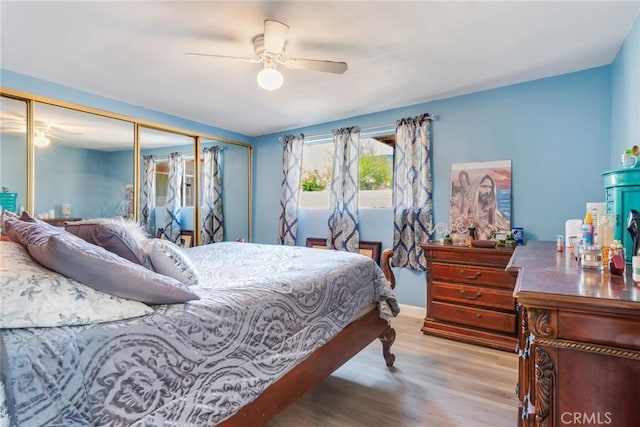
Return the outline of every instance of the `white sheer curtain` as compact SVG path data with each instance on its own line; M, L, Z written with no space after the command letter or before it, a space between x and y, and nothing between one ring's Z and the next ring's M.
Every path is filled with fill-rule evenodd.
M222 158L222 148L218 146L203 149L204 162L203 169L203 206L204 212L203 219L202 244L206 244L223 241L224 240L223 195L222 168L221 170Z
M427 113L413 118L404 118L397 121L396 126L396 144L395 149L393 194L394 204L394 246L393 265L397 267L404 267L415 270L426 271L426 265L419 244L427 241L433 228L432 184L430 126L431 118Z
M169 169L167 199L166 204L165 223L163 232L166 238L178 245L180 241L181 227L182 188L184 176L184 160L181 152L174 152L169 155L168 162Z
M143 178L141 199L141 224L144 228L147 234L152 237L156 236L155 216L156 198L156 167L154 157L149 155L143 157Z
M355 252L359 252L359 225L358 202L359 176L359 152L358 154L360 127L352 127L333 130L334 142L334 153L330 200L330 207L331 211L328 220L328 235L327 244L328 248Z
M285 135L283 142L283 156L282 173L283 177L281 187L279 228L278 243L282 245L295 245L297 232L298 218L299 198L301 183L302 159L304 140L304 134L299 136L291 135Z

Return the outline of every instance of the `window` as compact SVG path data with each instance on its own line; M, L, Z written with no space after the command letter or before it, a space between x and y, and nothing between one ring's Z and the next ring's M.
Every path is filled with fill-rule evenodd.
M195 206L194 194L195 182L194 159L185 159L185 164L181 198L182 202L182 207L191 207ZM168 160L156 161L156 206L165 206L168 189Z
M395 134L377 137L360 138L359 147L359 208L392 208L393 154L393 147L395 140ZM324 142L326 143L305 144L303 152L300 208L329 208L329 196L331 180L333 149L333 142Z

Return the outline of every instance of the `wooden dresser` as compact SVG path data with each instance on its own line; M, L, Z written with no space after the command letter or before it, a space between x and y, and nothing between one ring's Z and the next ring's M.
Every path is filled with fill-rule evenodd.
M65 222L70 222L83 220L83 218L50 218L41 220L51 225L59 227L64 227Z
M508 273L505 269L513 252L513 248L480 248L434 243L421 244L427 263L427 304L426 316L422 329L424 333L453 339L507 351L514 351L516 345L517 319L515 299L513 295L515 276Z
M618 427L634 427L640 425L640 288L631 279L630 270L623 276L615 276L606 271L584 270L566 253L556 253L554 242L531 242L517 248L507 269L518 274L515 292L522 316L519 338L519 374L517 391L519 402L519 426L529 426L608 425Z

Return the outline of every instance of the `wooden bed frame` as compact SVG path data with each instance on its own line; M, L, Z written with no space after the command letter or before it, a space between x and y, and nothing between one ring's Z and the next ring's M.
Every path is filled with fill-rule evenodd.
M380 318L378 309L375 308L350 324L334 338L315 351L306 359L265 390L257 399L242 408L235 414L217 425L225 427L261 426L327 377L377 338L382 342L383 356L388 367L392 367L396 357L391 352L391 346L395 340L396 332L386 321ZM389 264L393 251L388 249L382 252L382 268L391 287L395 289L395 278Z

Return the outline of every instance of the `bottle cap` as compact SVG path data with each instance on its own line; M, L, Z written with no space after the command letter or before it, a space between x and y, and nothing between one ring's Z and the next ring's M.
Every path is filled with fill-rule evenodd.
M587 212L585 216L584 223L587 224L592 224L593 222L593 221L592 217L591 212Z

